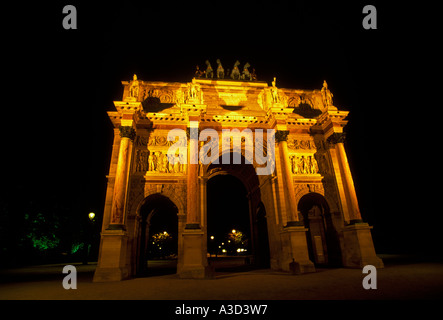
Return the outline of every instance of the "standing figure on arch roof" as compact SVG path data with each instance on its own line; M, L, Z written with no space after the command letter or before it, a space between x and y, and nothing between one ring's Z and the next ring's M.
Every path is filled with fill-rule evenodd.
M139 81L137 80L137 76L135 73L133 76L133 79L130 86L129 91L129 96L131 97L138 98L139 92Z
M328 86L326 80L324 80L322 90L321 88L322 99L323 97L323 102L326 107L329 106L333 106L333 104L332 99L333 95L329 89L328 90Z
M278 95L278 90L276 86L276 77L274 77L272 82L272 86L270 87L271 95L273 103L279 103L280 101L280 99Z

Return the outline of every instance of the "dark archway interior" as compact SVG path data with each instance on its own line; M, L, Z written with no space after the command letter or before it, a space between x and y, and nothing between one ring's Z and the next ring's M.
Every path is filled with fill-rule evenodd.
M339 266L342 264L341 257L341 252L337 233L334 227L328 203L324 197L317 193L308 193L301 198L298 205L298 209L300 212L306 228L308 228L307 237L307 241L310 259L318 266Z
M218 175L208 180L207 187L207 199L208 251L211 253L221 252L220 247L222 242L225 243L224 247L229 251L227 247L227 236L232 230L241 231L249 241L246 247L250 253L250 242L251 234L249 209L249 205L247 197L247 192L242 182L237 178L231 175ZM214 239L210 238L214 235Z
M232 261L231 265L241 265L251 267L269 267L269 248L266 219L266 213L260 200L259 183L253 164L247 164L243 156L231 153L231 164L223 164L221 156L219 160L220 164L211 164L208 168L209 175L213 176L207 181L207 218L208 252L211 256L210 260L218 271L220 262L228 258L237 262ZM231 230L241 231L244 241L239 241L239 237L234 237ZM241 164L232 164L233 156L241 156ZM236 239L236 245L232 246L232 238ZM227 243L230 238L231 242Z
M167 274L176 272L178 241L178 220L177 216L178 210L174 203L168 198L159 194L155 194L146 198L140 210L141 221L140 226L139 246L138 255L138 267L137 274L140 276Z
M265 208L263 203L261 201L257 210L256 221L256 237L257 241L256 246L256 263L258 267L265 268L270 268L270 250L268 234L267 217Z

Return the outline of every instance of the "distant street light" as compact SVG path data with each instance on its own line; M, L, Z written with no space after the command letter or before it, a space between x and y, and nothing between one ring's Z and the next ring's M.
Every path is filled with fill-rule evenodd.
M87 262L89 257L90 251L92 244L92 238L93 226L94 222L95 214L94 212L90 212L88 215L89 221L90 219L90 224L88 224L87 231L85 236L84 257L83 264L86 265L89 263Z
M215 240L213 239L216 237L212 236L210 238L211 240Z
M234 230L233 228L232 233L235 234L236 232L235 228Z

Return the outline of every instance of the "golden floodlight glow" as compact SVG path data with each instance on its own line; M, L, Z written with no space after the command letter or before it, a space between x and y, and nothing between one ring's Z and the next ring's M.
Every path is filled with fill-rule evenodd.
M89 215L88 214L90 220L93 220L95 217L95 213L94 212L90 212Z

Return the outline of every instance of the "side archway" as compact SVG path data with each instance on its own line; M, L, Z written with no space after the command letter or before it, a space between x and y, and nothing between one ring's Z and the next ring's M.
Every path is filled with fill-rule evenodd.
M158 193L154 193L145 198L139 206L137 212L137 226L135 232L136 249L135 274L138 276L143 276L156 274L175 273L177 266L178 244L179 237L178 232L178 209L174 202L164 195ZM156 259L162 258L163 262L149 266L148 260Z
M334 226L329 205L324 196L318 193L311 192L302 196L298 203L299 216L308 230L307 235L307 240L310 258L316 265L333 266L340 266L342 263L338 234Z

